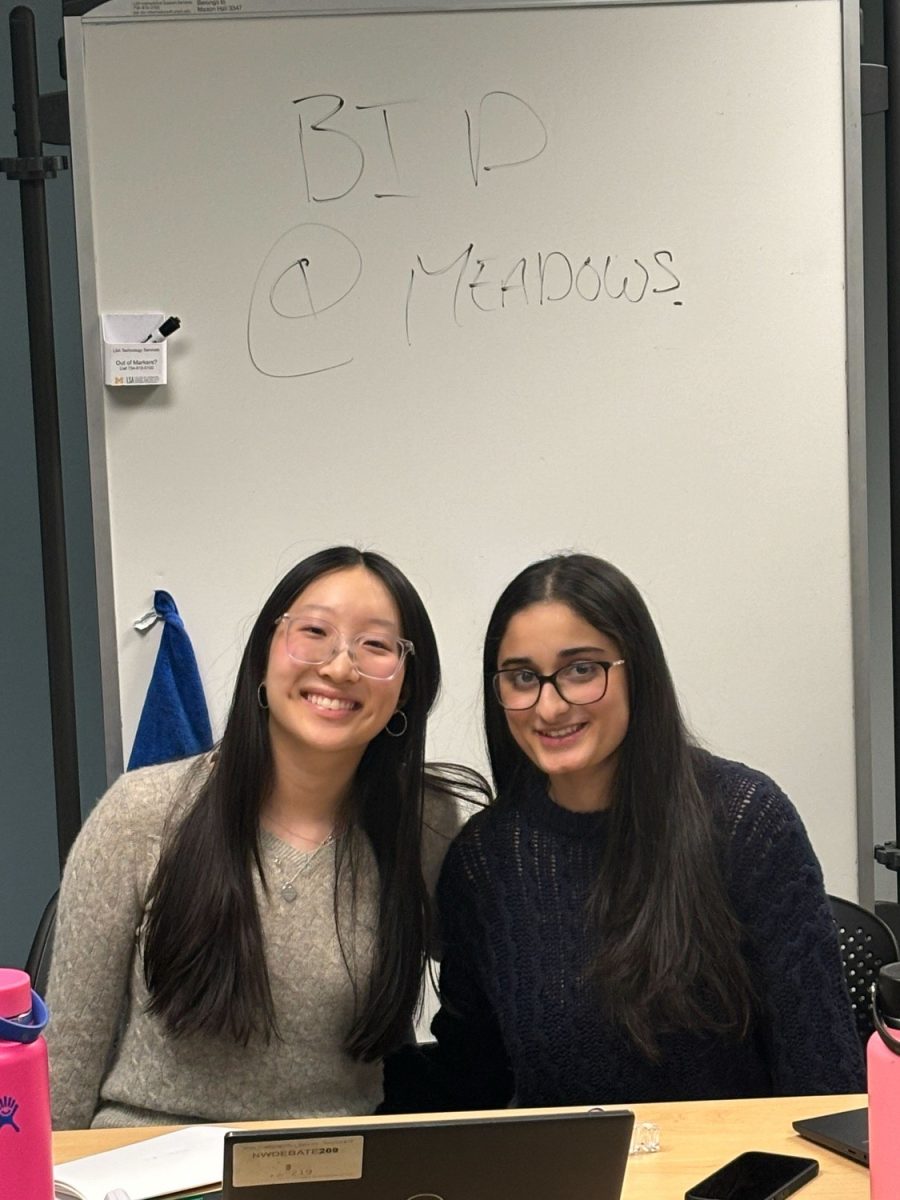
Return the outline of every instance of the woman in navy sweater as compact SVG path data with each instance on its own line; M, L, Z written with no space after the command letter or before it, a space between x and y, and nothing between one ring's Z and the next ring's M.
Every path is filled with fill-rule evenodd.
M434 1046L405 1048L387 1064L385 1111L589 1104L859 1091L864 1087L863 1063L821 871L798 814L776 784L761 773L701 751L686 732L659 638L644 602L632 583L612 565L587 555L566 555L534 563L508 585L491 616L484 651L485 725L498 801L469 822L447 855L437 894L444 948Z

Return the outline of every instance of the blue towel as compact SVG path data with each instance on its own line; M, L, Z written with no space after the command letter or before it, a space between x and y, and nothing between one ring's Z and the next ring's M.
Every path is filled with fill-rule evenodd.
M154 593L154 610L165 623L156 660L128 765L128 770L189 756L210 749L213 743L208 711L193 648L173 599L167 591L159 590Z

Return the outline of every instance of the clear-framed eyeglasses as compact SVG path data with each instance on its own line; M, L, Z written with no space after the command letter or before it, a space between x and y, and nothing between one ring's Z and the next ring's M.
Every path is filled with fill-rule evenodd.
M570 704L583 705L597 702L605 696L608 687L609 673L612 668L624 665L624 658L614 661L580 660L567 664L548 675L542 675L528 667L505 668L497 671L492 677L494 692L501 706L507 710L525 710L533 707L538 703L544 684L551 684L563 700Z
M376 632L361 633L348 640L344 640L339 630L325 620L301 614L284 614L275 622L285 626L285 647L289 658L298 664L321 666L330 662L345 650L351 663L360 675L371 679L390 680L396 676L408 655L414 654L414 645L410 640Z

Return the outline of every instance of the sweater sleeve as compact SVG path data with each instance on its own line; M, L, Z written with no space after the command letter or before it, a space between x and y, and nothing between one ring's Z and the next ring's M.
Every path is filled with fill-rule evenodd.
M482 980L487 954L474 895L474 886L458 842L448 852L436 891L444 947L440 975L440 1008L430 1027L436 1041L417 1046L404 1046L385 1061L385 1100L378 1112L455 1111L506 1107L512 1099L514 1087L512 1071L504 1047L501 1031Z
M61 885L48 990L50 1017L47 1034L51 1068L51 1091L54 1128L88 1128L97 1108L101 1084L114 1050L116 1037L125 1008L137 929L141 921L143 893L149 871L146 820L138 820L131 794L133 777L124 776L111 787L87 820L70 853Z
M787 797L772 783L757 776L756 795L745 796L734 817L730 872L731 897L746 933L748 954L761 1007L760 1031L770 1066L774 1094L789 1095L844 1093L864 1090L865 1080L862 1051L845 982L836 929L825 890L821 869L802 822Z

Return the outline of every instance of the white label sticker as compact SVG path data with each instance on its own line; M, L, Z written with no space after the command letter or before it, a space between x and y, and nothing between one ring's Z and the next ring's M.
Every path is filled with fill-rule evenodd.
M361 1135L321 1138L290 1138L234 1144L233 1153L233 1187L251 1187L263 1184L294 1183L360 1179L362 1174L364 1139Z
M203 15L233 15L243 13L245 6L242 0L133 0L131 11L135 17L165 17Z

